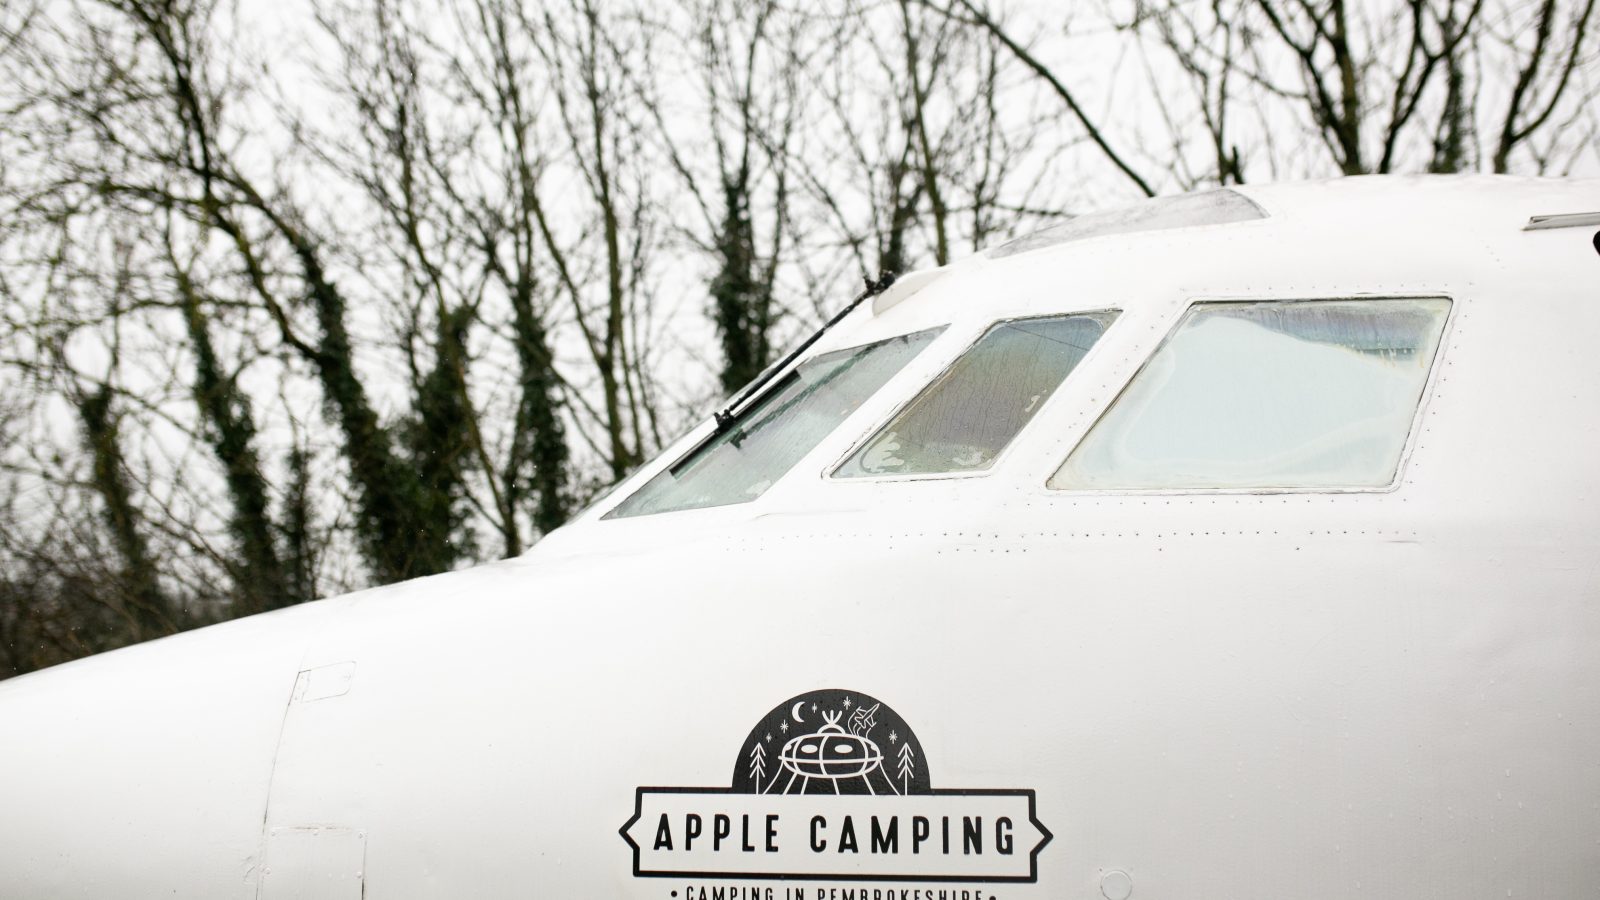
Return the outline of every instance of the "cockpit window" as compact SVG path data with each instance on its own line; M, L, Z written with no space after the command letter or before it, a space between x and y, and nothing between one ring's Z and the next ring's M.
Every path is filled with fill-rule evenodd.
M989 258L999 258L1088 238L1198 226L1221 225L1268 218L1268 214L1254 201L1232 189L1218 189L1207 191L1145 200L1131 205L1080 215L1063 222L1017 238L987 251Z
M996 324L932 384L834 472L835 477L855 477L966 472L987 469L1089 351L1116 315L1103 312L1056 317L1015 320Z
M1393 483L1450 307L1444 298L1195 304L1048 483L1058 489L1228 489L1379 488Z
M758 498L937 336L942 327L812 357L781 378L779 384L728 429L667 470L661 472L607 515L608 519L748 502Z

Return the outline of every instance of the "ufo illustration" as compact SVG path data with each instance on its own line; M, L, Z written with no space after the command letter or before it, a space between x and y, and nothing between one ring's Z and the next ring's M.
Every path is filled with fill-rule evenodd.
M864 779L881 766L883 755L878 745L867 737L846 732L838 723L840 712L825 713L826 724L815 733L801 735L789 740L780 751L779 760L784 768L801 777L834 780L859 778Z
M735 792L763 794L830 794L886 796L929 793L931 788L921 746L908 723L891 708L864 693L834 689L821 689L802 693L773 708L750 733L736 763L732 787Z

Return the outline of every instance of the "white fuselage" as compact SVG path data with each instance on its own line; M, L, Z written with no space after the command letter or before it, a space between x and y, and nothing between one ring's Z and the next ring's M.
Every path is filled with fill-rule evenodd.
M701 437L691 434L604 501L520 558L216 626L0 684L0 898L628 898L846 896L1044 898L1178 898L1592 896L1600 889L1600 272L1591 228L1522 231L1529 216L1600 208L1600 183L1498 179L1356 180L1245 191L1271 214L1259 221L1090 238L1017 255L958 262L894 303L866 304L812 349L814 354L941 325L941 335L755 502L629 518L601 516ZM1194 301L1448 297L1451 312L1395 485L1375 490L1064 491L1047 488L1049 477ZM989 471L957 477L829 478L834 466L992 324L1008 317L1116 309L1121 315ZM871 743L833 738L837 754L879 753L853 768L817 769L778 761L790 733L772 742L772 762L822 778L900 763L883 724L891 713L915 732L931 794L840 796L728 794L767 713L783 705L818 730L803 696L827 688L882 701ZM939 842L940 816L981 818L982 849ZM902 847L871 853L868 822L899 815ZM915 858L907 853L917 815L933 823ZM727 847L709 847L718 813L730 816ZM858 851L839 845L845 815L861 830ZM701 842L683 850L690 815L703 815ZM671 850L659 847L658 811L673 828Z

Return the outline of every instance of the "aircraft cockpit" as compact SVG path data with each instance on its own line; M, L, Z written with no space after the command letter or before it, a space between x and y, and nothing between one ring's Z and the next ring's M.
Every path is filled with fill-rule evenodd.
M1074 219L1012 241L967 262L906 277L849 318L820 347L783 371L728 426L696 429L602 503L597 517L612 521L762 502L772 510L793 508L783 497L827 509L869 504L856 490L878 488L871 502L896 502L884 488L907 483L943 484L944 499L979 500L984 479L1008 496L1391 491L1398 486L1452 317L1451 279L1382 288L1364 271L1359 285L1336 274L1349 262L1296 244L1296 221L1281 222L1239 191L1224 189ZM1286 283L1277 273L1296 269L1307 287L1257 289L1251 282ZM1241 241L1260 245L1257 256L1237 253Z
M0 895L359 900L514 896L695 898L1277 896L1594 896L1600 876L1600 466L1600 303L1596 303L1596 181L1350 178L1333 183L1248 186L1077 218L941 268L874 284L812 337L579 517L515 558L195 630L0 684Z

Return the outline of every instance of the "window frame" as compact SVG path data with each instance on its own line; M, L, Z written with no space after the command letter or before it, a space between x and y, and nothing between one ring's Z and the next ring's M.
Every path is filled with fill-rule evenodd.
M908 328L900 328L863 340L854 333L833 335L790 364L793 369L812 359L839 350L848 350L929 330L938 330L932 341L868 399L843 420L836 429L772 484L772 488L750 502L683 509L671 512L675 522L697 521L765 505L771 495L800 473L812 479L817 456L829 451L830 442L860 439L853 423L863 415L875 415L873 407L886 401L885 394L896 389L896 384L910 378L917 392L928 376L929 366L936 366L952 340L960 340L965 329L959 322L941 318ZM618 529L649 527L667 514L612 517L611 513L658 475L688 459L702 444L714 439L717 427L709 413L705 418L696 420L638 467L607 488L570 519L568 525L581 521Z
M927 343L914 353L875 390L870 393L788 468L771 480L766 490L748 500L617 516L619 509L645 489L661 475L687 463L717 440L719 433L715 420L702 421L659 453L649 464L642 466L614 486L604 508L596 506L592 511L596 520L610 522L649 520L668 514L693 514L730 508L745 508L763 501L771 491L797 473L807 471L806 460L824 449L831 439L843 439L851 421L862 415L865 409L916 368L917 362L943 343L952 329L951 323L945 322L856 342L844 342L837 346L824 346L793 361L773 377L770 392L780 391L779 385L809 363L833 353L856 351L925 333L931 334ZM763 393L761 401L741 411L736 422L755 413L771 394Z
M1097 411L1090 422L1071 438L1065 454L1049 465L1040 488L1046 496L1061 498L1177 496L1378 495L1393 493L1405 484L1408 467L1421 435L1423 418L1427 415L1443 369L1446 352L1457 317L1461 314L1462 297L1447 291L1346 294L1337 292L1283 296L1240 295L1191 297L1181 303L1161 339L1155 343ZM1377 303L1421 300L1445 300L1448 308L1393 476L1385 485L1367 486L1093 488L1055 487L1050 482L1071 457L1105 419L1160 352L1172 340L1197 306L1235 304L1357 302Z
M850 442L843 452L824 466L821 473L826 483L835 485L900 483L984 478L994 475L1025 442L1027 433L1057 405L1069 380L1097 356L1113 331L1123 319L1126 309L1120 305L1085 309L1010 316L985 321L979 329L929 377L907 396L898 401L884 416L872 422L865 432ZM1110 315L1111 319L1101 336L1037 411L985 468L950 472L890 473L842 477L835 475L846 463L881 434L893 422L927 393L949 377L956 365L970 353L983 339L1000 326L1016 322L1067 318L1091 315Z

